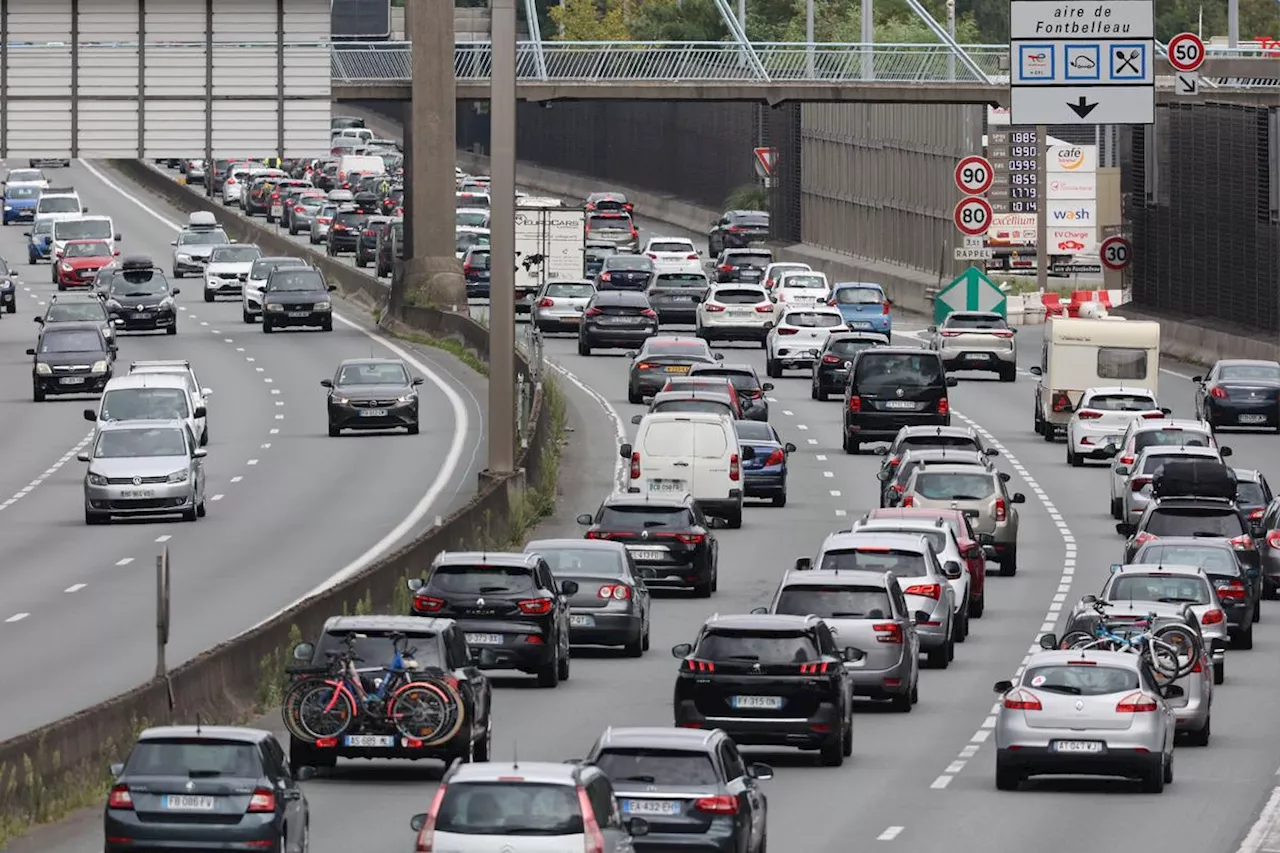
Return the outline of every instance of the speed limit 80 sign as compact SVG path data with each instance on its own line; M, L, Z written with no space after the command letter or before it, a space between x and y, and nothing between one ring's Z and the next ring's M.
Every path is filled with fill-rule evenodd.
M985 199L978 197L970 197L961 200L954 209L953 220L958 229L967 236L978 236L986 234L991 224L992 216L992 209L990 205Z

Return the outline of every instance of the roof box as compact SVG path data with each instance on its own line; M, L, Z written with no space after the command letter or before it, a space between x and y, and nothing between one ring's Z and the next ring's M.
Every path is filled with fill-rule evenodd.
M193 229L210 228L214 228L218 227L218 222L214 214L206 211L195 211L190 214L188 218L187 227Z
M155 268L154 263L150 257L146 256L130 256L122 259L119 267L123 270L133 270L131 271L145 270L149 271Z
M1173 459L1163 464L1154 474L1152 481L1152 495L1158 498L1171 497L1199 497L1235 500L1237 492L1237 479L1233 469L1216 460L1207 458L1192 459Z

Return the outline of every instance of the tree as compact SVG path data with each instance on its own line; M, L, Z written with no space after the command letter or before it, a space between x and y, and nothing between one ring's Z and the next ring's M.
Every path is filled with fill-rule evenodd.
M633 38L640 41L720 41L728 38L728 30L713 0L646 0L638 5L635 14L626 22Z
M602 4L594 0L564 0L563 4L549 7L549 16L560 32L556 39L568 41L628 41L631 37L624 15L622 0L603 0Z

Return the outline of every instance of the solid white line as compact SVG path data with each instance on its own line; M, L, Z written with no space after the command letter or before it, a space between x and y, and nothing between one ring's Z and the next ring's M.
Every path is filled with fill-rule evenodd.
M1275 787L1272 792L1270 798L1264 806L1257 820L1253 825L1237 849L1237 853L1258 853L1263 849L1263 845L1276 828L1277 823L1280 823L1280 787Z
M615 452L615 481L619 489L625 489L629 474L627 465L617 454L617 447L626 442L626 432L623 420L617 410L606 398L567 369L548 358L547 363L577 388L597 403L603 410L613 425L616 439Z
M30 613L22 612L13 615L5 620L6 623L15 623L23 620L30 616Z
M77 592L87 586L87 584L82 583L78 583L70 586L63 591L66 593L72 593Z
M117 561L115 565L118 566L124 566L128 565L134 561L134 557L126 557Z
M877 840L882 841L890 841L895 839L905 828L901 826L890 826L877 837Z
M171 535L165 534L158 537L154 540L157 543L163 543L169 541L172 537Z

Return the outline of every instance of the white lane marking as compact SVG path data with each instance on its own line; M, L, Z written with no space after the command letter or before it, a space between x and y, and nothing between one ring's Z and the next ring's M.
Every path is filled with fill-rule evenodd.
M881 833L876 839L880 841L892 841L904 830L904 826L890 826Z
M134 561L134 557L126 557L119 560L114 564L117 566L124 566L128 565Z
M257 459L249 459L246 464L250 466L255 466L258 464L259 460Z
M834 473L829 471L824 471L823 474L824 478L834 478Z
M241 476L235 476L230 479L230 483L237 483L242 481L243 477Z
M615 431L616 444L615 449L615 482L620 490L625 489L629 473L625 462L617 454L617 448L626 442L626 432L623 420L617 410L606 398L567 369L549 358L545 361L572 384L598 404L612 423Z
M276 414L275 416L275 420L282 420L284 419L284 415L282 414Z
M87 584L82 583L78 583L70 586L63 591L66 593L74 593L79 591L87 586Z
M277 428L272 428L269 430L269 434L274 435L279 434L279 429Z
M788 416L793 416L793 412L789 410L784 410L783 409L782 414Z
M1272 791L1267 803L1263 807L1257 820L1253 825L1237 849L1237 853L1259 853L1264 849L1264 845L1275 832L1277 826L1280 822L1280 787L1276 787Z
M261 367L262 366L258 366L254 368L256 372L264 372L265 368Z
M239 352L243 353L245 351L243 347L236 347L236 351Z
M827 456L823 454L815 454L814 458L818 461L827 461Z
M219 501L224 498L224 494L216 494L211 497L211 501Z
M163 543L169 541L172 537L171 535L165 534L158 537L154 540L157 543Z
M246 357L246 361L250 363L251 363L255 362L255 358L253 357Z
M211 333L217 335L217 334L221 334L221 331L216 329L210 329Z
M280 390L281 389L273 388L269 390L272 395L278 395L281 393Z
M23 620L30 616L30 613L26 612L21 612L11 616L4 621L7 623L15 623Z
M92 440L94 433L91 429L89 433L61 456L48 468L43 471L40 476L34 479L11 497L0 504L0 511L8 508L24 497L28 495L42 484L62 467L70 461Z
M835 515L838 517L847 517L847 511L842 509L835 510Z
M270 442L261 444L260 448L263 449L270 449L272 445Z
M230 344L234 342L232 338L224 338L224 342Z
M799 424L795 427L799 430L808 430L808 427L805 425Z
M950 775L943 775L936 778L933 782L930 787L939 790L947 788L954 777Z
M818 440L810 438L811 439L807 439L807 443L811 445L815 445L818 444Z
M283 401L278 400L276 401L275 402L275 406L279 407L283 407L285 405Z
M269 384L273 382L274 381L270 378L268 377L263 379L264 383L268 383Z
M841 491L837 490L830 490L830 497L841 497Z

